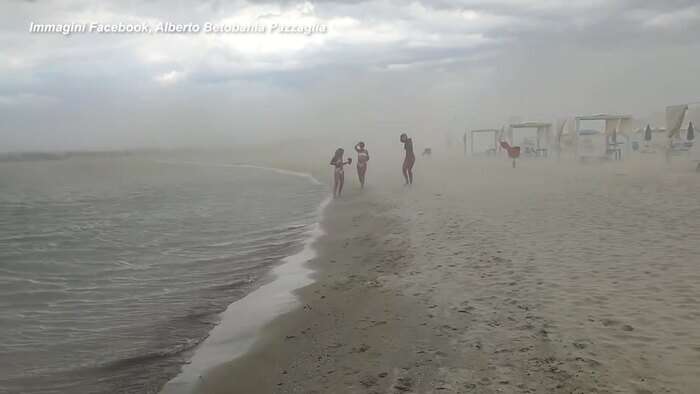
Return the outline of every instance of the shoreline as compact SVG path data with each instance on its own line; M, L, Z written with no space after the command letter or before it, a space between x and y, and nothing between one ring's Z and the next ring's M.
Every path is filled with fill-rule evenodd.
M219 313L219 322L211 329L206 338L193 349L178 373L165 383L157 392L165 394L189 394L206 373L213 368L246 354L258 339L262 327L281 315L299 307L299 299L294 295L294 291L311 283L314 271L308 268L306 263L317 256L315 245L324 234L321 224L326 209L332 200L331 196L324 196L316 210L316 221L308 225L310 229L306 232L306 239L299 245L300 249L284 258L261 278L261 284L243 297L229 304L224 311ZM301 178L315 185L322 184L313 174L269 166L265 166L246 163L228 163L175 160L156 160L159 164L170 165L188 165L214 167L248 168L256 170L275 172L283 175Z
M374 386L401 386L412 387L421 383L393 365L410 358L419 342L424 344L431 343L431 350L439 353L450 346L446 343L438 345L426 328L421 326L411 313L421 306L403 299L401 295L384 288L383 283L404 269L409 256L406 241L400 236L406 232L401 219L390 205L373 205L376 197L355 192L331 203L322 223L325 234L316 241L318 255L306 264L314 271L314 281L294 291L303 306L279 316L264 327L252 348L243 355L210 370L197 385L194 393L269 392L340 392L355 391ZM361 372L352 366L363 362L367 356L372 357L384 352L383 348L391 348L393 356L383 360L379 357L365 366L374 369L377 373ZM401 319L412 319L412 329L392 338L388 333L402 330ZM381 243L366 234L385 234ZM435 373L430 368L420 368L424 377ZM383 264L377 265L373 259L364 258L368 254L382 260ZM348 384L345 377L359 378L354 383ZM404 345L415 342L408 349ZM353 249L363 254L352 254ZM364 226L360 221L368 221Z
M317 210L318 220L310 225L311 229L307 233L307 238L301 245L301 250L282 259L279 265L272 268L266 275L269 279L242 298L228 305L226 309L219 314L220 320L213 328L208 335L195 349L178 374L168 381L158 392L165 394L181 394L190 393L206 373L217 366L238 358L246 354L258 339L262 327L279 316L299 307L299 300L294 294L295 290L311 283L313 271L306 266L306 262L316 257L317 251L314 246L324 234L321 224L325 210L331 201L331 197L324 197ZM274 168L249 165L235 165L240 167L262 169L310 179L319 184L313 175ZM243 315L245 320L240 320Z

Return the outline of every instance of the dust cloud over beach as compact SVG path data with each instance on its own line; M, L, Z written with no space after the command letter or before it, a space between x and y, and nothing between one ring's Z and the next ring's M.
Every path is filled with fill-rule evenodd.
M107 0L69 2L3 1L0 14L0 137L5 151L46 150L204 147L208 148L297 138L371 134L396 127L433 132L434 138L448 131L461 134L464 128L499 127L510 116L546 119L583 113L616 112L648 116L672 104L697 101L699 52L700 10L696 0L664 2L614 0L604 1L481 0L363 1L217 1L185 0L174 7L170 1L129 2ZM71 34L30 33L30 23L104 23L153 24L166 23L265 24L328 25L328 34Z
M700 253L700 182L690 167L679 161L667 166L659 157L587 164L563 160L521 160L515 170L505 158L469 159L439 151L431 158L418 158L415 185L403 187L400 172L400 150L372 151L373 155L368 174L368 189L358 190L354 169L346 171L347 193L327 207L323 224L327 234L316 244L320 254L311 263L317 282L298 291L303 307L270 323L251 352L202 376L200 393L251 392L307 393L312 392L520 393L569 392L693 393L699 383L700 347L698 300L700 296L700 272L697 266Z
M694 393L700 385L700 268L700 176L687 156L691 152L690 121L700 124L699 100L700 4L697 0L652 1L436 0L287 1L272 0L94 1L9 1L0 5L0 165L0 217L9 235L0 234L0 283L7 282L0 304L11 317L0 321L8 340L0 339L0 391L77 391L77 379L64 373L70 351L54 347L84 318L94 332L92 354L67 344L91 392L149 390L175 375L185 358L201 349L210 326L230 331L214 314L281 278L273 271L297 248L307 249L307 226L326 231L313 245L314 283L296 291L302 306L269 322L249 352L224 352L232 361L210 369L207 357L184 386L197 385L199 393L378 393L383 392L498 393ZM29 26L36 24L153 23L327 25L325 34L90 34L32 33ZM353 145L364 140L371 156L365 189L360 191L353 164L345 169L345 193L317 214L333 182L329 160L338 147L355 160ZM44 320L27 320L25 292L38 289L38 312L61 325L50 341L27 339L31 333L43 334ZM408 133L416 146L415 185L403 186L401 133ZM484 128L496 128L477 144L477 151L493 149L494 157L464 157L467 132ZM524 157L553 152L548 159L520 159L516 168L496 149L499 138L522 147ZM78 254L88 263L105 262L74 287L63 283L83 275L84 265L38 282L62 265L73 267ZM581 163L569 157L572 152L598 149L601 157L620 153L624 160ZM529 143L506 132L531 120L552 125L532 128ZM243 310L239 316L255 327L268 323ZM54 292L69 299L57 320ZM119 327L133 323L115 339L108 326ZM109 295L110 285L123 292L125 299ZM153 329L152 310L164 321ZM130 333L144 332L143 347ZM56 234L45 233L57 224L66 227ZM280 299L297 301L286 289ZM429 146L433 157L419 156Z

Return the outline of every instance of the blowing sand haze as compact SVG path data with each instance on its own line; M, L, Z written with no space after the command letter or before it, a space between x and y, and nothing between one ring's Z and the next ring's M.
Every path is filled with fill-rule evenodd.
M700 122L700 5L697 1L391 0L335 1L307 0L4 1L0 9L0 394L463 393L700 393L700 202L700 150L695 131Z
M298 291L303 307L268 324L251 352L204 375L198 393L255 392L483 392L583 392L692 392L699 382L695 372L700 366L697 326L699 317L694 301L700 294L695 256L700 252L699 222L695 219L698 187L695 174L689 171L669 177L664 172L632 162L621 166L580 167L574 162L551 167L538 162L522 163L516 174L506 161L432 162L423 172L424 181L407 191L398 185L372 188L368 193L349 193L347 199L328 206L322 225L327 233L316 244L320 255L312 261L316 282ZM675 203L672 216L664 203L669 196Z

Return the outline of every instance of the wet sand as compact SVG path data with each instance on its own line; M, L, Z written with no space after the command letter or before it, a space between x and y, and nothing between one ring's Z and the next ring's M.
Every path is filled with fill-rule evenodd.
M371 166L368 190L358 191L349 175L347 195L329 205L322 224L326 233L317 244L318 257L310 262L316 282L298 291L303 307L279 317L266 326L252 350L242 357L211 370L199 380L198 393L547 393L692 393L700 383L700 311L697 306L700 295L700 180L692 167L676 164L670 169L651 161L583 165L564 161L521 161L515 171L506 160L435 159L418 160L415 185L405 188L393 167Z

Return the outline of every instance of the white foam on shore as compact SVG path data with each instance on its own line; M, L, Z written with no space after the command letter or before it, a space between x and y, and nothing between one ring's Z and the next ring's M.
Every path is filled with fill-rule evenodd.
M184 164L200 166L229 168L250 168L275 172L280 174L300 177L308 179L311 182L316 185L321 185L321 182L314 177L309 173L295 171L273 167L269 167L250 164L236 164L216 163L212 163L188 161L178 161L158 160L154 160L156 163L173 165Z
M282 174L296 176L306 178L310 180L313 184L319 185L322 183L319 181L309 173L306 173L294 171L277 168L260 166L247 164L237 164L233 166L258 169L276 172Z
M283 263L272 270L275 279L252 292L243 298L231 304L221 315L221 321L210 333L210 334L196 349L188 364L184 365L180 373L162 388L161 394L182 394L192 392L198 382L205 377L207 371L215 367L235 359L246 353L255 342L261 329L276 317L292 310L300 305L298 298L294 295L293 291L313 283L311 276L313 271L306 266L307 262L316 257L317 253L313 246L317 239L324 234L320 224L320 218L326 206L330 203L331 199L327 197L319 207L319 221L312 226L300 252L283 259Z

